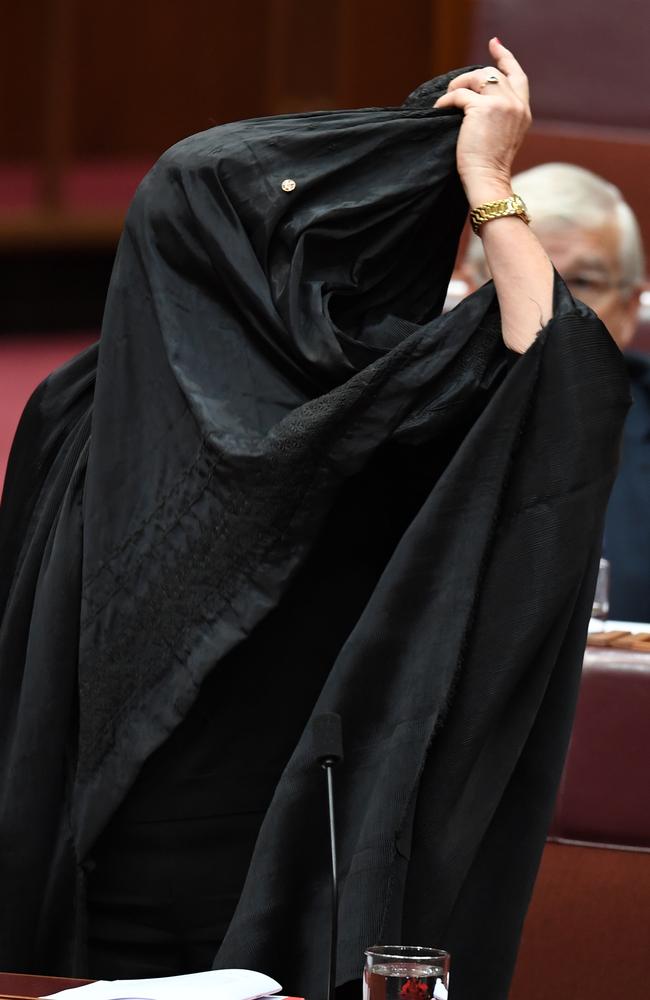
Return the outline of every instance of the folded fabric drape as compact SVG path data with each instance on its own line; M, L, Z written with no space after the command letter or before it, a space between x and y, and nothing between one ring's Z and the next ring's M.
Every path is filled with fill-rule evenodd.
M524 356L511 355L502 344L494 287L486 285L449 314L440 314L467 208L454 164L460 115L429 107L449 77L431 83L406 106L275 117L222 126L180 142L165 154L137 190L120 242L100 342L46 380L27 405L10 460L0 523L3 619L0 634L1 881L0 960L2 967L73 974L84 973L84 868L99 837L147 761L186 717L202 684L238 649L240 670L261 654L254 639L333 522L344 527L350 484L361 483L356 509L385 510L387 531L373 525L380 559L372 587L311 698L286 708L298 728L258 837L240 903L214 964L264 969L297 995L315 996L326 967L327 855L321 848L321 785L310 758L310 711L342 714L346 763L338 772L341 891L339 982L360 975L363 947L388 939L447 947L454 955L454 998L504 997L568 739L607 500L629 393L621 357L600 321L556 282L555 316ZM331 561L345 578L353 543L344 529L330 532ZM309 648L294 652L288 627L285 660L268 662L268 670L310 671ZM316 616L313 649L342 605L333 585Z

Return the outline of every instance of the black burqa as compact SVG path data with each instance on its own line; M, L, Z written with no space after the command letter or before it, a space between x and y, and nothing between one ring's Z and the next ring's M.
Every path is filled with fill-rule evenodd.
M190 138L169 150L142 183L130 209L117 256L100 343L51 376L35 393L18 428L2 510L1 753L1 876L0 967L57 973L84 972L84 862L144 763L186 716L204 679L240 647L243 666L260 624L277 606L327 528L331 559L345 578L351 534L345 530L349 484L362 483L356 510L388 511L376 580L299 723L297 738L262 825L239 906L214 964L259 968L278 977L286 990L313 997L323 992L329 895L320 775L314 773L307 715L329 709L343 715L346 757L338 781L341 884L339 982L359 976L364 947L381 940L432 944L452 951L454 1000L505 997L571 724L607 497L613 480L629 389L620 355L600 322L556 281L556 315L522 358L503 348L494 289L488 284L448 314L439 316L467 207L454 165L459 113L429 108L447 78L429 84L403 107L283 116L227 125ZM342 609L334 586L318 612L314 648ZM303 649L293 670L311 671Z

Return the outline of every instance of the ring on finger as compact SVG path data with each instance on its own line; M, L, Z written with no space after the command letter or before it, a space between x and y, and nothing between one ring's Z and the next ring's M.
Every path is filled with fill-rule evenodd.
M499 84L500 82L499 78L496 75L492 74L484 80L480 86L479 90L483 90L484 87L490 84Z

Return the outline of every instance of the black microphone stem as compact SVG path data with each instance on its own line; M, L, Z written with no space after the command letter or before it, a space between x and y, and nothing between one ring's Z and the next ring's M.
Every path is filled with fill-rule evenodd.
M330 712L314 717L312 731L314 758L325 770L327 783L330 836L331 876L330 948L327 999L334 1000L336 985L336 973L338 922L338 887L334 800L333 767L343 760L342 728L340 715Z
M328 976L328 1000L334 1000L336 983L336 968L338 928L338 887L335 824L333 774L333 767L336 761L327 758L323 763L326 774L328 797L330 836L332 875L331 882L332 909L331 918L330 949L330 956Z

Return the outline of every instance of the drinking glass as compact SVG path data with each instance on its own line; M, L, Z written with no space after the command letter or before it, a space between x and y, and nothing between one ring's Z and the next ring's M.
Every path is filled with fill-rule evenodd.
M592 619L604 621L608 618L609 610L609 587L610 565L607 559L601 557L599 568L591 615Z
M396 945L377 945L367 950L363 982L363 1000L447 1000L448 992L450 956L446 951L427 947Z

